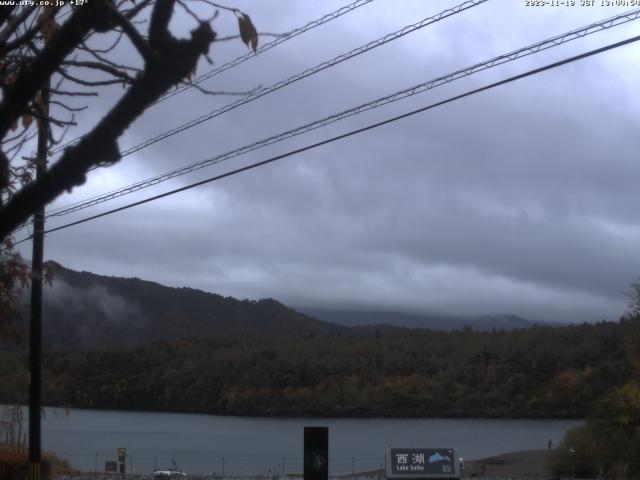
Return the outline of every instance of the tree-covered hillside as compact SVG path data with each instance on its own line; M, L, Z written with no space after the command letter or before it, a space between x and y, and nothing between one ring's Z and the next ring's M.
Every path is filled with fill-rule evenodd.
M44 360L44 400L45 404L83 407L174 411L245 415L271 415L477 417L585 417L597 399L628 381L631 370L624 346L628 323L603 322L598 324L561 327L541 327L507 332L481 333L467 329L451 332L412 330L374 332L368 337L346 336L256 337L224 342L190 340L156 343L141 347L51 353ZM4 353L0 359L0 402L13 402L26 392L26 356L16 353Z
M273 299L253 300L239 300L190 288L174 288L136 278L111 277L70 270L57 265L52 286L45 288L43 313L44 345L46 350L146 344L153 341L163 341L191 338L224 340L239 338L246 335L283 336L346 334L349 329L327 322L323 322L295 311Z
M552 466L555 474L562 477L570 476L582 478L640 478L640 281L633 284L634 290L630 311L624 320L625 334L623 341L626 354L626 362L630 368L628 380L623 384L604 392L591 411L584 425L568 432L559 448L555 451Z
M474 318L454 317L431 314L420 315L397 312L359 311L335 311L312 309L297 311L273 299L251 300L240 300L186 287L177 288L135 278L110 277L67 269L54 262L48 262L48 271L53 272L54 280L45 286L43 298L43 346L46 351L143 345L155 341L170 341L194 338L219 341L237 340L249 335L281 337L320 336L365 336L376 330L388 332L403 326L439 330L456 330L468 325L478 331L505 330L532 327L536 323L506 314L481 316ZM16 322L17 328L25 339L28 333L28 307L25 303L22 310L22 323ZM0 335L0 350L15 349L12 337ZM322 317L315 317L314 312L322 313Z

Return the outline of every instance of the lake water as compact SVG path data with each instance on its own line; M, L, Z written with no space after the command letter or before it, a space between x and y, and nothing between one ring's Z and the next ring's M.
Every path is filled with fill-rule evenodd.
M290 473L303 471L303 426L329 426L330 474L348 473L381 467L387 445L402 447L453 447L457 456L475 459L511 451L546 448L550 439L556 446L567 430L582 423L578 421L554 420L424 419L287 419L227 417L209 415L62 409L46 408L43 423L43 447L66 459L76 468L87 471L103 470L105 461L116 460L118 447L125 447L132 473L150 473L154 467L166 468L174 458L179 468L191 474L223 473L227 475L267 474L269 470Z

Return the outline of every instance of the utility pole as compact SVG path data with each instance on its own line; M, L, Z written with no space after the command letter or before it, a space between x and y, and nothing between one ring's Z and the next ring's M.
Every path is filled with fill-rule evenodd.
M42 362L42 297L43 275L44 227L44 206L34 213L34 223L32 258L31 287L30 317L29 404L29 461L28 480L41 480L40 468L41 460L41 407L42 403L41 392ZM40 96L41 118L37 118L38 134L36 168L36 180L42 177L46 170L49 133L49 91L50 83L49 82L41 89Z

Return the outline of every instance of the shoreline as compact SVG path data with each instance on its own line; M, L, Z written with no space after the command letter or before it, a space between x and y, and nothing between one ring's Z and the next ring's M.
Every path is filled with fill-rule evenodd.
M540 449L509 452L485 458L472 460L466 460L462 478L475 479L489 478L494 479L502 478L507 479L551 479L553 476L548 464L554 450L548 449ZM147 474L128 474L124 477L119 474L77 472L75 473L51 475L50 480L124 480L152 480L151 471ZM378 469L339 475L330 475L329 479L344 480L365 480L384 479L384 471ZM214 480L273 480L264 475L253 475L251 476L216 476ZM284 480L301 479L303 474L291 474L279 477L274 480ZM188 475L187 480L212 480L212 476Z
M553 474L549 466L550 460L554 449L539 449L537 450L528 450L511 452L476 460L465 461L464 477L471 478L483 478L487 477L494 478L552 478Z
M210 412L184 411L180 410L163 410L107 407L84 406L42 405L43 409L70 411L74 410L85 411L148 414L168 414L196 416L201 415L228 418L264 419L283 420L331 420L335 419L356 420L447 420L509 420L518 421L522 420L579 421L584 421L586 417L573 415L557 416L511 416L491 415L477 416L471 415L443 416L413 416L409 415L403 416L370 415L364 414L360 415L328 414L323 416L302 414L298 415L292 414L253 414ZM0 409L14 406L13 404L0 402ZM28 404L18 405L24 409L28 409Z

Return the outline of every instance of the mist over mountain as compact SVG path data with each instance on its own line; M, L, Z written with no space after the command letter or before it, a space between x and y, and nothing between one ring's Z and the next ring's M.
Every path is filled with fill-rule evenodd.
M321 320L332 322L343 325L350 326L384 325L400 327L450 331L468 327L478 331L507 330L532 327L536 325L541 326L552 326L557 324L550 322L544 322L528 320L512 314L502 314L482 315L475 317L452 316L441 314L420 314L392 311L377 311L334 309L300 306L294 306L296 310Z
M137 278L123 278L103 276L87 272L77 272L58 265L52 285L45 288L43 296L43 328L45 349L83 348L99 346L136 345L160 340L165 341L187 338L232 340L247 336L319 336L349 334L349 328L328 322L323 322L297 312L273 299L239 300L190 288L173 288Z
M514 315L491 315L468 319L435 318L427 325L428 316L379 312L332 319L362 324L347 326L310 317L273 300L239 300L188 288L173 288L135 278L110 277L58 267L53 284L44 290L44 394L50 404L94 408L155 410L234 415L331 416L583 418L602 396L629 381L633 366L627 349L636 325L626 320L528 328L530 322ZM0 349L0 403L14 403L27 396L28 357L23 350ZM495 332L476 331L491 325Z
M448 331L469 327L478 331L507 330L526 328L544 324L523 319L515 315L485 315L474 318L469 318L432 314L417 314L388 311L364 311L306 307L291 308L271 298L258 300L240 300L186 287L176 288L137 278L119 278L71 270L52 262L56 270L52 284L45 287L43 297L43 336L44 348L50 350L119 346L135 346L151 342L193 338L209 340L236 340L247 336L268 337L285 337L369 335L377 330L386 332L412 328Z

